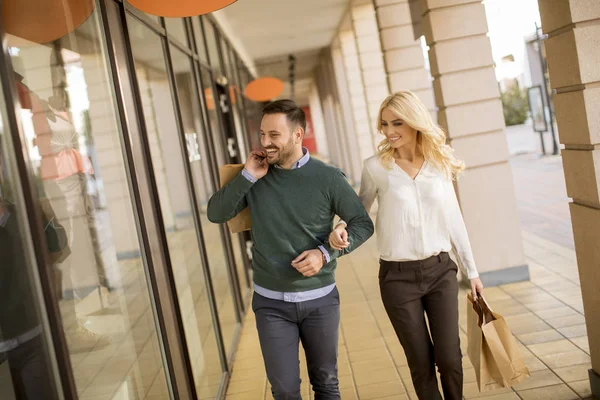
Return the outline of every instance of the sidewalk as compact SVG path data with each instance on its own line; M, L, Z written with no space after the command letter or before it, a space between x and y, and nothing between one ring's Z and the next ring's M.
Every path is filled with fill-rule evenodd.
M533 154L511 157L515 188L522 227L526 231L533 233L557 244L574 250L572 227L570 218L569 203L562 166L562 160L560 156L546 156L541 158Z
M587 370L591 368L575 254L572 248L572 234L569 242L568 208L561 169L557 169L556 158L535 159L531 156L520 156L513 160L518 201L522 219L524 245L532 281L486 289L486 296L495 310L505 316L523 351L533 376L513 389L478 393L474 371L465 355L465 399L485 397L490 400L518 399L563 400L591 398ZM396 399L416 399L403 352L381 303L377 279L377 255L375 240L371 240L350 256L340 259L337 276L342 305L339 369L341 391L343 400ZM272 399L261 356L253 313L247 315L226 399L237 400ZM461 337L463 352L466 356L466 290L459 293ZM304 359L301 359L303 398L314 398L310 389Z

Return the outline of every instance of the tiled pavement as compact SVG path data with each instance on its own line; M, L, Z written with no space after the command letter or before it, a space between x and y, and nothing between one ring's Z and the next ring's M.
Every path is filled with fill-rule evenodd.
M512 389L478 393L473 369L467 357L464 358L466 399L485 397L489 400L519 399L562 400L589 398L590 392L587 371L590 367L590 361L576 261L571 241L569 246L568 215L562 170L556 168L556 161L549 158L537 160L526 155L513 160L517 195L523 222L523 238L532 281L485 289L486 297L496 311L505 316L520 345L527 363L532 373L531 377ZM380 301L377 280L377 253L373 239L354 253L340 260L337 277L342 305L342 312L339 365L342 399L416 399L403 352ZM226 399L237 400L272 399L259 348L253 313L249 312L246 319ZM463 288L459 296L461 337L464 355L466 353L466 292ZM313 398L308 382L305 361L301 359L302 393L305 398ZM543 219L556 217L557 221L546 222L552 226L560 225L561 234L545 234ZM543 201L544 207L530 207Z

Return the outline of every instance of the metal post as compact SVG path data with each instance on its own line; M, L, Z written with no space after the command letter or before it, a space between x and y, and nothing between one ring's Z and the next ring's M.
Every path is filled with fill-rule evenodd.
M542 150L542 156L546 155L546 151L545 146L544 137L543 137L545 132L541 132L540 130L539 135L540 133L540 138Z
M536 29L536 40L538 44L538 52L542 74L542 88L549 114L549 120L550 130L553 146L553 155L557 155L559 153L558 144L556 140L554 124L554 116L551 96L550 95L547 90L548 86L547 78L546 77L547 67L545 59L542 53L542 39L545 39L545 34L543 38L539 33L540 26L539 28L536 21L535 25ZM543 133L540 133L542 140L542 149L544 149ZM546 150L543 150L544 155Z

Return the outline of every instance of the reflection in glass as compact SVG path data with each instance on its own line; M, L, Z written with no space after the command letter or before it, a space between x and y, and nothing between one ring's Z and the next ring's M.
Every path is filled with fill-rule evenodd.
M228 74L229 80L236 90L239 90L239 85L237 75L237 62L235 52L233 48L228 46L222 49L228 54Z
M220 137L235 137L238 150L238 154L241 162L245 162L247 153L246 144L244 138L244 133L238 108L241 100L235 72L233 67L231 55L233 51L225 40L221 40L222 45L221 49L227 68L228 80L227 93L229 96L229 107L221 108L222 115L225 120L223 125L224 129L232 129L235 131L226 136L224 132L214 131L212 132L219 132ZM246 246L244 241L240 241L239 237L244 236L241 234L235 234L233 240L233 247L236 263L237 273L243 298L246 294L248 289L248 280L242 252L246 250ZM216 112L210 116L213 120L218 117ZM225 94L225 90L223 90L223 95Z
M238 325L237 316L235 310L233 287L230 282L229 264L227 260L227 253L223 244L224 234L218 226L208 221L206 214L206 207L209 199L215 191L216 183L210 177L208 152L204 144L204 137L206 133L203 128L200 109L195 92L195 84L191 70L190 60L182 53L176 49L172 49L173 68L175 73L179 98L179 103L186 135L198 132L195 136L200 152L197 156L200 160L190 160L195 187L199 204L201 221L210 269L215 298L226 352L229 353L232 349L233 341Z
M217 38L215 32L215 28L213 24L207 18L203 18L204 33L205 35L206 43L210 60L210 65L213 71L217 74L216 76L222 75L224 72L222 68L219 55Z
M66 37L49 44L14 46L10 48L21 109L20 118L27 140L25 144L40 197L47 209L48 226L64 227L64 240L57 240L58 253L49 267L56 271L56 287L77 390L81 399L169 397L159 340L141 253L125 163L122 152L120 127L115 115L110 82L101 43L101 33L97 9L86 22Z
M219 121L219 116L216 107L218 103L218 95L215 91L212 78L210 71L205 68L201 68L202 81L203 89L209 122L213 139L215 146L217 165L220 166L227 164L225 154L227 147L224 136L221 132Z
M247 124L252 148L255 149L260 148L260 125L262 117L261 111L262 107L260 103L255 102L248 99L244 96L242 96L242 101L244 102ZM252 81L253 77L240 60L238 60L238 66L240 69L240 87L245 88L248 83Z
M247 145L245 139L246 132L243 125L244 123L242 116L241 109L243 98L240 91L240 83L238 82L237 65L237 61L234 50L224 41L222 49L224 55L228 56L227 58L229 85L228 91L231 104L231 115L233 119L233 125L239 150L240 162L245 163L247 154L253 149L246 149ZM247 251L245 241L238 238L234 237L234 252L240 285L243 297L244 297L249 289L249 271L247 271L242 252ZM241 233L234 236L243 237Z
M158 16L147 13L146 12L138 11L139 13L143 14L151 20L157 23L158 24L160 24L160 17Z
M224 37L220 36L220 45L224 69L223 73L228 77L230 81L233 79L231 72L231 65L229 57L229 46L227 42Z
M190 160L184 160L181 151L181 145L167 71L160 37L133 18L127 20L129 30L135 31L136 35L131 37L131 43L144 114L146 131L150 144L151 158L160 201L163 222L167 232L168 247L184 324L184 328L192 362L194 379L199 392L214 398L222 378L222 370L214 327L208 304L208 296L192 210L191 194L188 187L184 162L192 162L197 175L197 190L207 190L205 166L197 159L202 157L200 150L194 146L194 135L202 134L190 113L186 112L190 136L185 140L191 149ZM189 73L189 62L184 58L183 66L176 66L176 72ZM191 104L182 104L182 111Z
M14 153L8 149L3 124L0 118L0 342L0 399L36 400L41 399L58 399L52 369L52 360L46 340L46 330L43 326L43 319L39 305L39 299L35 289L33 269L37 267L33 256L29 257L30 253L23 235L26 230L22 224L24 213L24 204L20 203L16 194L15 171L9 170L10 161L8 157L13 157ZM44 210L51 214L46 199L39 199L40 210ZM50 255L60 253L60 249L51 247L53 251ZM48 232L55 232L54 226L47 226Z
M237 66L236 58L233 49L229 48L227 52L230 61L229 66L230 70L229 77L229 93L231 101L231 109L232 107L234 125L236 132L236 136L240 152L241 162L245 163L246 159L246 155L253 149L246 149L247 146L245 137L246 133L242 118L242 96L240 90L240 85L238 81Z
M183 45L188 46L188 42L183 18L165 18L165 22L167 33L170 37L175 38L179 43Z
M192 23L197 50L198 55L203 63L208 64L208 57L206 47L204 42L204 38L201 23L200 21L201 17L192 17Z
M243 234L239 233L233 235L232 240L233 244L232 244L234 253L236 266L237 274L239 281L243 300L246 301L249 294L249 288L247 276L245 269L246 269L242 252L247 250L238 237Z
M234 339L238 326L237 315L235 309L233 288L230 283L229 264L224 244L224 234L218 225L210 223L206 216L206 209L209 198L215 191L215 182L211 179L208 152L204 142L205 131L203 126L200 106L197 101L196 85L193 77L191 61L187 56L171 46L171 54L177 87L179 105L185 134L188 139L189 162L192 172L193 182L199 204L201 223L209 265L221 331L226 353L232 352ZM196 292L202 292L195 304L196 315L200 317L208 315L207 295L204 286L192 289ZM197 344L206 346L205 340ZM207 343L212 346L212 339ZM193 344L187 343L192 349ZM203 350L207 353L208 349Z

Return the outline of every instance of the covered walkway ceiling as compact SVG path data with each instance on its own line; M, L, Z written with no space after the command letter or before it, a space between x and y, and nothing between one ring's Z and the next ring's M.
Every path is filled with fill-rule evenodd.
M314 69L318 63L320 50L330 45L349 6L349 0L239 0L235 3L216 13L219 20L227 24L229 33L236 37L236 41L244 48L245 52L253 61L260 76L275 76L287 83L289 72L288 56L292 54L296 57L295 74L295 93L298 102L305 103L308 96L309 85ZM289 85L286 84L285 96L289 96Z

